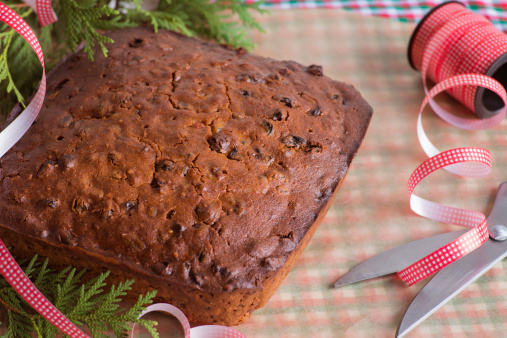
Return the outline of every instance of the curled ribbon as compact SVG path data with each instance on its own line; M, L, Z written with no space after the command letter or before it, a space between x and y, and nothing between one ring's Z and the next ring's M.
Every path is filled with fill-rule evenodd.
M191 328L188 320L184 313L176 307L169 304L159 303L148 306L141 316L151 312L163 312L171 315L178 319L181 325L183 326L185 338L246 338L243 334L229 327L217 325L207 325ZM134 338L134 327L133 327L130 338Z
M43 70L42 78L36 93L24 111L0 133L0 158L4 155L27 131L37 116L42 106L46 90L46 81L44 59L40 44L32 30L20 16L0 1L0 21L5 23L21 35L35 51L41 63ZM56 327L70 337L77 338L84 338L89 337L67 318L36 288L13 258L0 238L0 273L30 306ZM201 326L190 329L189 321L181 310L172 305L160 303L149 306L141 315L154 311L161 311L175 316L183 325L186 338L220 338L224 337L237 338L246 338L243 334L229 327L216 325L209 325ZM23 0L33 8L34 6L42 27L57 21L56 15L52 9L50 0ZM131 338L135 332L132 328Z
M51 6L51 0L21 0L34 9L38 17L39 23L42 27L46 26L55 22L58 20L56 13L53 10Z
M408 183L408 191L412 210L423 217L442 222L473 228L457 239L397 273L407 285L412 285L434 273L482 245L489 237L485 216L481 213L447 206L426 200L412 193L422 179L438 169L442 168L456 175L467 177L483 177L491 172L491 155L487 150L479 148L461 148L440 152L429 140L422 125L422 114L425 107L429 102L435 113L448 123L459 128L470 130L487 129L499 124L506 116L507 94L503 86L496 80L484 74L498 58L507 52L507 37L496 29L487 19L466 9L461 3L450 2L436 8L425 17L414 32L409 50L409 59L415 68L420 69L426 96L419 111L417 130L419 141L424 151L430 158L418 167L412 174ZM487 89L498 95L504 106L497 112L489 112L490 117L483 119L461 118L450 113L437 104L433 99L439 93L446 91L471 110L475 112L481 98L477 93L478 87ZM437 84L428 92L426 78L432 79Z

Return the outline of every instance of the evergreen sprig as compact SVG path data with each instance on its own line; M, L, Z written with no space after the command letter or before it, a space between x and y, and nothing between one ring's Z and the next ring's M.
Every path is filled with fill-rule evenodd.
M237 47L254 48L253 44L246 35L246 29L263 30L252 15L253 12L266 13L259 7L263 1L247 4L240 0L160 0L156 8L149 10L142 8L142 0L116 0L114 8L110 8L110 0L52 0L52 6L60 20L55 23L41 29L35 12L20 0L2 0L5 4L22 16L35 31L44 52L47 72L65 56L84 42L84 51L92 61L94 56L92 47L98 45L104 55L107 55L107 44L114 42L109 38L104 36L102 32L122 28L149 25L156 31L161 28L177 31L188 36L198 36ZM41 67L36 55L22 37L15 33L5 24L0 24L0 97L0 115L6 115L17 101L23 103L26 98L33 93L41 77Z
M48 258L41 263L35 256L23 269L34 284L66 317L78 326L86 326L93 337L107 337L106 332L111 331L118 337L124 337L131 329L130 324L134 323L144 326L153 337L159 337L155 328L156 322L138 318L147 304L151 303L157 291L148 292L144 295L140 295L136 303L128 309L121 308L118 304L131 288L133 280L128 280L111 286L109 292L104 293L105 281L110 272L106 272L85 283L80 282L85 270L77 272L75 268L68 267L60 271L54 271L48 268ZM0 307L5 308L5 315L1 322L8 322L7 332L0 338L32 337L35 332L37 337L55 337L59 330L43 317L34 311L8 283L4 278L0 278Z
M85 41L84 51L87 55L89 59L93 61L93 52L92 48L97 41L103 54L107 57L107 49L103 43L113 43L113 40L100 34L95 30L94 23L102 21L101 18L120 14L120 13L104 4L100 4L94 0L82 0L79 4L74 0L63 0L61 3L63 11L63 18L66 24L66 44L74 51L81 41Z
M23 103L23 97L14 83L13 79L8 66L8 54L7 52L10 46L15 32L13 29L9 31L0 33L0 43L5 42L2 44L3 50L0 56L0 82L7 80L7 85L6 89L7 93L13 92L19 102Z

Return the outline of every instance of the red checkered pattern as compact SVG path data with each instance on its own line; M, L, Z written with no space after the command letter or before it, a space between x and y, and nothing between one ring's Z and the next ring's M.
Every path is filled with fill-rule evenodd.
M328 286L359 262L398 245L435 234L456 229L417 216L409 211L405 190L406 179L423 159L411 126L417 117L410 113L418 110L422 98L418 76L406 63L406 44L413 29L413 24L372 17L366 17L342 11L309 9L304 11L296 10L273 11L271 15L257 17L269 34L252 33L257 46L256 53L279 59L293 59L304 64L322 64L327 76L353 84L375 110L367 135L331 208L300 259L268 303L238 328L249 337L264 338L349 337L386 337L394 335L402 308L414 297L418 287L408 288L396 278L386 277L337 289ZM505 273L507 263L505 259L412 331L414 337L500 337L507 331ZM451 144L465 140L471 144L485 144L496 160L490 176L484 180L451 180L445 172L435 172L429 179L433 185L421 185L416 189L452 203L478 206L478 210L490 210L493 204L489 197L505 177L507 162L507 126L504 122L494 129L478 133L465 133L456 128L446 128L444 123L428 115L424 121L429 127L430 138ZM154 313L161 336L179 336L179 323L161 314ZM456 103L444 95L440 97L450 106L458 108ZM419 18L425 14L425 10L417 9Z
M454 17L463 10L463 6L456 3L450 3L435 10L434 15L427 16L424 21L424 25L420 27L413 41L411 51L410 51L413 64L417 70L421 70L422 59L425 52L433 49L429 46L427 46L430 39L439 29L443 25L446 23L445 18Z
M445 79L434 86L428 93L424 100L420 110L421 114L426 104L431 102L432 98L444 91L449 92L450 89L462 87L475 87L479 86L489 89L497 94L505 103L507 100L507 96L504 88L499 82L487 76L479 74L462 74ZM462 117L451 114L446 111L435 109L435 112L444 120L452 125L462 129L471 130L475 130L488 129L497 125L505 118L505 110L502 112L487 119L482 119ZM469 97L464 97L463 101L470 99ZM425 87L427 82L423 80ZM475 102L472 101L472 107Z
M41 61L44 69L44 63L43 54L39 43L33 32L24 20L23 20L12 10L4 4L0 2L0 17L1 21L5 23L22 35L34 50Z
M473 176L482 176L489 173L491 166L491 154L486 150L479 148L459 148L443 152L427 160L414 171L408 182L408 190L411 201L411 208L420 215L440 222L474 228L454 241L439 249L397 273L405 283L410 286L427 277L467 254L483 244L488 238L488 231L486 223L486 218L482 213L450 207L429 201L412 194L415 188L422 179L439 169L465 162L475 162L482 165L468 167L470 171L462 174L469 174Z
M44 99L46 87L45 69L44 64L44 59L41 47L33 32L27 24L12 10L4 4L0 2L0 21L4 22L25 38L37 55L42 65L43 71L42 78L37 91L27 108L0 134L0 157L4 155L22 136L30 126L35 119L42 105Z
M40 25L43 27L57 21L57 19L56 15L52 9L51 0L36 0L36 11L39 21Z
M57 17L55 13L52 8L51 0L21 0L35 10L39 20L39 24L43 27L57 21Z
M424 20L414 37L411 51L410 51L414 66L422 72L424 82L428 78L437 83L459 74L485 74L494 61L507 52L507 38L504 33L499 31L483 16L471 12L459 4L451 3L440 7ZM477 85L460 85L449 89L448 93L464 104L468 108L473 111L474 107Z
M427 155L432 157L417 168L409 179L408 188L412 210L420 215L437 221L474 228L461 237L397 273L409 285L414 284L446 266L484 243L488 237L486 218L482 213L449 207L425 200L412 194L415 186L425 177L442 167L455 174L466 177L483 177L491 172L491 154L486 150L478 148L459 148L440 153L430 142L422 127L421 116L426 105L430 103L437 114L447 122L462 129L473 130L491 128L502 121L506 114L507 94L499 82L483 74L499 56L507 52L507 38L503 33L499 32L483 17L467 10L459 4L450 3L435 10L419 25L412 42L410 53L415 67L421 70L424 86L427 94L420 109L417 129L420 142ZM438 94L445 90L473 111L475 104L475 93L478 86L492 90L500 96L504 103L502 112L488 119L480 120L459 117L448 112L431 100ZM438 83L429 92L426 88L426 76ZM472 45L475 49L472 53L466 53ZM498 50L493 53L490 48Z
M270 8L280 8L284 9L295 8L303 8L307 9L314 8L338 8L358 12L365 15L372 15L405 21L416 22L421 19L428 9L445 2L449 0L398 0L394 1L386 0L363 0L359 1L355 0L265 0L262 6ZM459 0L462 4L484 16L494 23L497 28L501 30L507 30L507 4L502 0ZM246 3L253 3L260 0L245 0Z
M472 230L442 248L427 256L405 269L399 272L398 275L404 280L406 284L410 286L427 277L448 265L472 251L484 243L488 239L489 235L485 217L480 224Z
M408 182L408 192L410 197L418 183L431 173L442 168L459 163L468 162L476 162L482 165L469 167L469 171L462 172L462 176L470 177L471 176L480 177L489 174L491 167L492 160L490 152L481 148L457 148L440 153L421 164L412 174Z

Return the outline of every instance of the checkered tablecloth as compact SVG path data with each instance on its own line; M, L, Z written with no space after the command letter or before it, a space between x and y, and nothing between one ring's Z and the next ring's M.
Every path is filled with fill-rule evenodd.
M321 8L334 9L339 8L358 12L362 14L379 16L396 19L401 21L416 22L420 20L429 9L448 0L344 0L264 0L263 6L267 8L285 9L298 8ZM501 30L507 30L507 1L503 0L459 0L470 9L482 14L495 24ZM245 0L246 3L253 3L261 0Z
M416 132L417 113L423 97L420 75L409 67L406 57L406 49L414 24L327 9L273 10L271 15L260 18L268 33L252 36L258 45L256 53L279 59L291 59L307 65L316 63L322 65L327 76L353 84L373 107L375 112L365 139L333 204L306 250L270 301L237 329L251 338L366 337L394 337L398 323L411 300L424 284L407 287L394 275L334 289L330 286L348 270L369 257L400 244L457 228L418 217L409 208L406 185L411 172L426 158L417 141ZM507 120L492 130L476 132L461 131L446 124L431 113L424 116L423 123L431 140L443 149L460 146L483 146L493 153L492 175L479 179L462 179L445 172L437 172L422 183L417 192L420 196L450 205L489 213L498 184L507 180ZM496 265L486 274L413 330L407 337L505 337L507 330L507 261ZM451 100L444 98L445 105L456 106Z

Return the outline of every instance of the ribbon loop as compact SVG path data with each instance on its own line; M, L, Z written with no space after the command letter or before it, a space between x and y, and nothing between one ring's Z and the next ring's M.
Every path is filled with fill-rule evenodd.
M479 212L451 207L426 200L412 193L422 179L441 168L462 177L482 177L488 175L491 170L492 156L487 150L473 147L456 148L442 152L435 147L427 136L422 125L422 114L426 105L430 104L434 112L445 121L458 128L469 130L477 130L490 128L498 124L506 117L507 94L501 83L485 74L494 62L503 55L507 55L507 37L501 32L497 31L487 19L469 11L459 3L448 3L437 8L424 18L414 32L409 49L409 58L415 69L420 69L424 88L426 95L420 109L417 124L417 133L421 146L429 158L414 171L408 181L408 190L411 209L423 217L442 222L472 228L467 233L397 273L408 286L414 284L455 261L483 244L489 238L485 215ZM496 93L503 103L503 108L493 115L484 119L459 117L449 112L436 103L433 98L441 92L446 91L465 106L474 112L481 99L477 94L478 88L484 88ZM426 81L427 77L437 84L429 91Z
M180 323L183 327L185 338L225 338L223 337L232 338L246 338L242 333L229 327L218 325L207 325L191 328L188 320L184 313L176 307L170 304L158 303L147 307L140 317L141 317L150 312L162 312L174 316ZM134 338L134 325L131 332L131 338Z
M34 9L38 17L39 23L42 27L46 26L53 23L57 21L58 19L56 14L52 8L51 4L51 0L21 0Z

